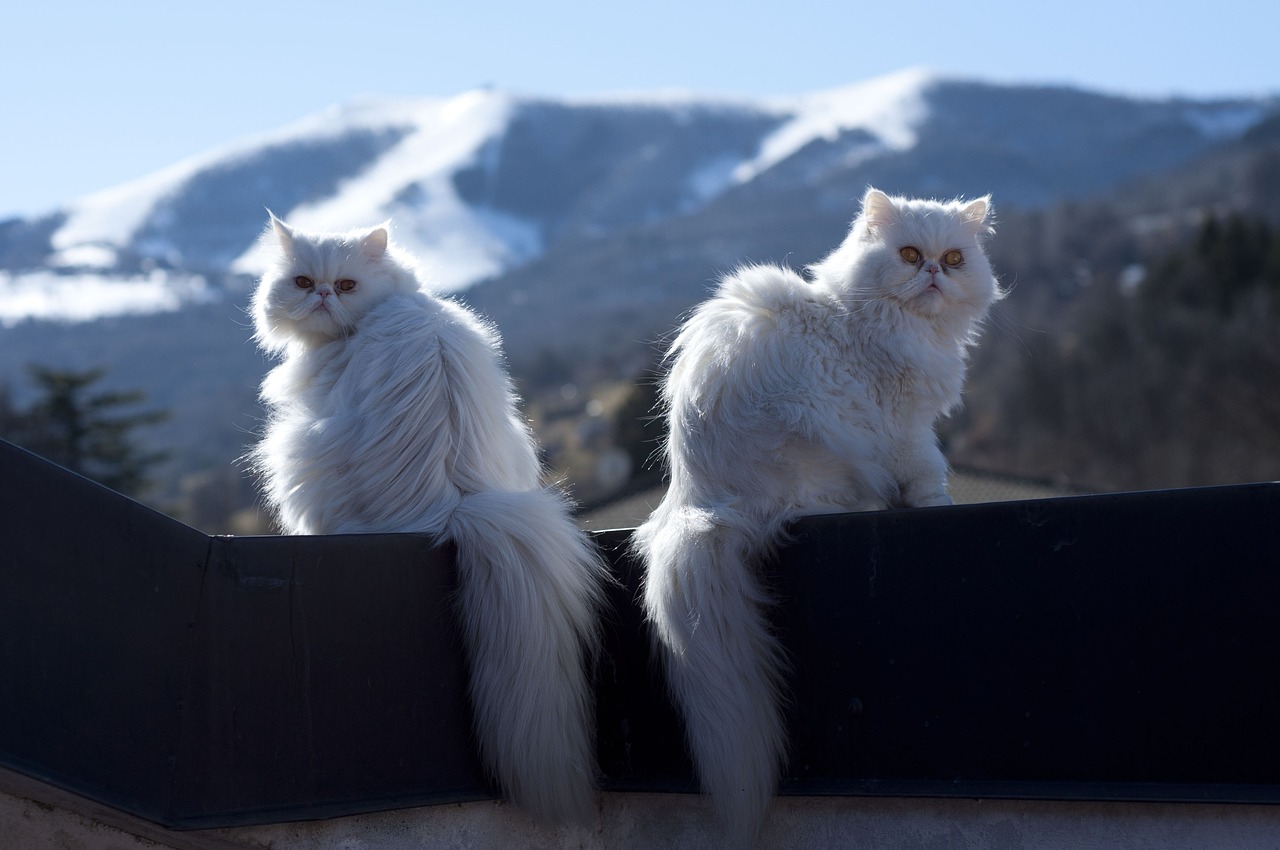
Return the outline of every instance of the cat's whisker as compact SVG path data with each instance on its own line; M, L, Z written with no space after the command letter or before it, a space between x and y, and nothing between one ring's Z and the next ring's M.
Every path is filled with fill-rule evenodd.
M1032 356L1034 352L1027 341L1027 335L1045 335L1046 330L1029 325L1007 310L1001 309L1001 305L997 304L986 317L986 324L990 326L995 334L1001 337L1013 339L1024 354Z

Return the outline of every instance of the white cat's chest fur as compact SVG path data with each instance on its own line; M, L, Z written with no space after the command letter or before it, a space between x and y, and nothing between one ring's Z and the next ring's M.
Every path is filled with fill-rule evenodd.
M965 366L960 349L902 332L871 338L856 325L866 317L826 312L820 326L826 333L809 333L804 338L829 372L813 385L822 396L813 401L813 435L787 442L779 459L779 467L793 469L789 484L795 496L791 509L799 514L825 510L878 509L904 502L904 492L916 486L919 476L935 472L927 462L934 446L934 426L937 418L959 402Z

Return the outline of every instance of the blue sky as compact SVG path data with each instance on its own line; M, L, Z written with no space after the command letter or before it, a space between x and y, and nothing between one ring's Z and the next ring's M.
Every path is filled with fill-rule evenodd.
M39 213L242 137L268 131L336 102L364 94L448 96L485 84L517 93L553 96L670 89L736 96L791 94L843 85L914 66L998 82L1061 83L1122 94L1201 97L1280 94L1280 5L1273 0L1172 1L1159 4L1108 0L933 3L916 0L870 3L854 0L578 2L518 2L375 0L286 2L227 0L207 2L6 2L0 12L0 122L0 217Z

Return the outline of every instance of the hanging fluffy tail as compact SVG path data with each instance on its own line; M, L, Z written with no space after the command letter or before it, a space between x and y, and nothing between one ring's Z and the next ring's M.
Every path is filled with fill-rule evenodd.
M724 823L743 839L757 833L777 784L786 745L781 705L786 664L783 649L771 632L764 612L771 603L756 574L757 562L771 544L774 534L755 529L743 517L688 507L680 507L657 513L635 533L635 545L648 564L643 599L664 659L668 685L683 717L687 742L704 788Z
M596 617L601 601L605 567L591 540L572 523L564 497L552 490L520 492L488 491L464 496L448 522L445 534L456 543L462 620L470 662L471 695L482 760L509 798L540 818L552 821L582 821L592 809L595 778L593 698L587 667L597 645Z

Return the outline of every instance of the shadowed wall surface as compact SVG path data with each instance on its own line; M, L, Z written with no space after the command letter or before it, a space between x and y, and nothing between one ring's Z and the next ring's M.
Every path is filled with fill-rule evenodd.
M1271 731L1280 695L1272 661L1280 652L1272 605L1280 585L1272 520L1280 510L1280 484L1257 484L1209 489L1080 497L819 517L796 523L793 540L766 569L778 603L774 623L793 659L790 757L780 793L798 797L952 797L954 802L781 801L778 812L814 812L848 825L842 812L956 809L985 823L988 816L963 798L1270 803L1280 799L1280 738ZM5 444L0 446L0 528L6 541L0 571L0 759L7 772L158 828L193 830L352 816L422 806L426 821L496 811L472 747L462 651L452 622L452 554L423 535L211 538ZM625 554L626 531L597 535L619 578L604 619L605 648L597 672L598 750L603 776L602 819L647 820L664 836L662 811L684 812L710 830L698 797L648 795L695 790L677 719L663 691L635 598L640 572ZM1115 813L1143 820L1143 807L1001 806L998 811L1057 818L1059 812ZM1272 807L1197 806L1212 821L1269 819Z

